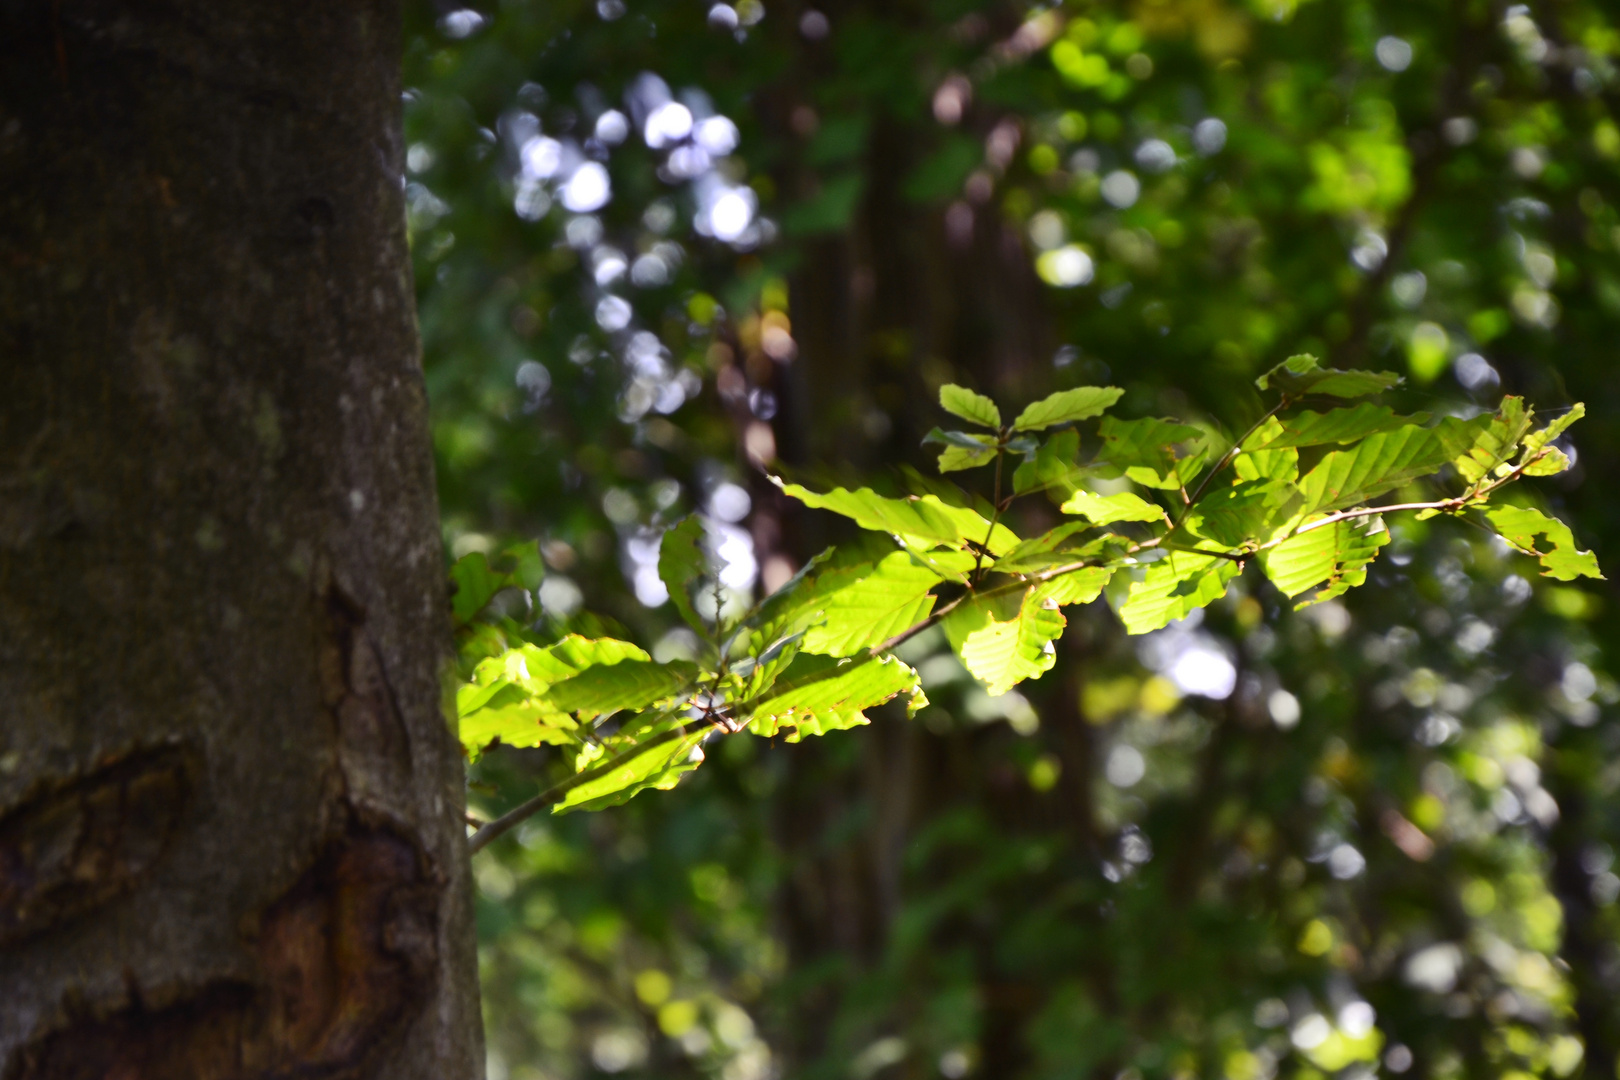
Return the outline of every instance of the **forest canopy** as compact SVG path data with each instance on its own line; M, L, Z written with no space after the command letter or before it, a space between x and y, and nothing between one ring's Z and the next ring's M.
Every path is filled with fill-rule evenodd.
M1061 3L512 2L414 13L406 60L407 201L460 660L457 700L477 830L528 802L604 812L527 815L475 856L490 1077L1157 1077L1615 1075L1620 978L1612 606L1601 578L1620 520L1601 488L1619 436L1608 351L1620 313L1620 27L1604 6L1182 0Z

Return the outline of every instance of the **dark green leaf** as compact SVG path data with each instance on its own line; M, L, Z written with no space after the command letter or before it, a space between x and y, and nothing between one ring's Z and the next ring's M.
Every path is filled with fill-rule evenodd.
M705 548L706 529L698 515L690 515L665 532L661 541L658 565L659 575L682 618L700 634L707 634L707 626L694 608L692 590L702 586L702 580L708 569L708 558Z
M1356 398L1380 392L1401 384L1402 377L1393 373L1356 370L1322 369L1313 355L1301 354L1292 357L1258 378L1256 382L1260 389L1276 391L1292 398L1310 394L1320 394L1342 398Z
M1132 480L1145 486L1172 490L1182 487L1195 475L1206 453L1193 443L1204 435L1198 428L1165 419L1151 418L1127 421L1108 416L1103 419L1100 429L1105 444L1095 463L1119 469Z

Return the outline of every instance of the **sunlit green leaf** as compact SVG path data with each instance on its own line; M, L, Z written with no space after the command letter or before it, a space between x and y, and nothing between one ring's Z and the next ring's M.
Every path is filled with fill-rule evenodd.
M963 470L987 464L993 461L996 455L996 439L992 436L945 430L935 427L922 442L943 444L945 448L938 458L938 468L941 473Z
M996 429L1002 424L999 409L991 399L956 384L946 384L941 387L939 396L941 407L954 415L984 427Z
M617 764L605 767L600 774L574 788L551 809L555 815L578 809L592 810L620 804L639 792L650 788L666 790L675 786L682 775L695 769L704 760L700 743L708 731L699 730L665 744L654 745Z
M942 580L940 574L918 562L905 552L897 552L883 559L866 575L852 579L846 586L828 596L821 606L823 621L808 628L803 643L804 651L844 657L881 643L925 618L933 608L934 598L929 591Z
M796 742L807 735L817 735L866 723L865 710L893 699L898 694L919 692L916 671L891 655L876 658L842 659L824 655L802 654L778 677L765 697L742 706L751 732L768 738L784 732L788 742Z
M1010 618L998 618L998 606L993 602L974 600L961 606L945 621L946 632L964 665L994 695L1002 694L1021 681L1038 676L1051 668L1055 660L1055 650L1050 643L1062 633L1066 623L1056 600L1037 596L1037 589L1031 588L1017 598Z
M1117 566L1095 566L1072 571L1051 579L1037 586L1034 593L1035 600L1044 602L1049 600L1061 606L1090 603L1098 597L1117 571Z
M993 530L989 521L971 509L947 505L934 495L896 499L882 496L865 487L854 491L838 487L825 494L815 493L796 484L784 484L782 491L813 508L827 509L853 519L864 528L900 535L912 543L937 544L959 547L969 544L983 544L991 551L999 554L1015 546L1020 540L1009 528L997 523Z
M1187 527L1195 534L1215 541L1230 548L1236 548L1257 537L1269 534L1279 520L1287 516L1299 500L1293 484L1281 479L1243 480L1233 486L1216 490L1202 497L1188 516Z
M1531 434L1523 440L1524 452L1524 460L1530 460L1545 446L1560 436L1573 424L1585 416L1585 407L1583 403L1575 403L1564 413L1552 421L1542 429Z
M1549 447L1540 451L1540 455L1524 468L1522 475L1536 477L1557 475L1567 470L1571 465L1570 457L1557 447Z
M1091 387L1087 386L1058 392L1027 406L1014 422L1014 429L1021 431L1041 430L1059 424L1082 420L1101 415L1123 395L1123 390L1113 387Z
M1504 505L1487 508L1485 515L1495 529L1518 551L1539 558L1543 575L1565 581L1574 580L1579 577L1604 578L1592 552L1579 550L1569 527L1562 522L1530 507ZM1545 541L1544 545L1536 544L1539 537Z
M1059 507L1062 512L1086 517L1093 524L1099 526L1121 521L1168 522L1167 516L1162 508L1131 492L1122 492L1111 495L1101 495L1078 489Z
M1463 480L1471 484L1502 470L1515 455L1531 424L1532 416L1521 397L1509 395L1504 397L1497 412L1477 434L1473 444L1453 462Z
M473 757L496 740L507 746L525 748L547 744L564 746L577 744L582 737L575 722L565 714L558 713L534 699L523 696L518 700L481 709L459 720L459 739Z
M1078 486L1079 470L1076 463L1079 447L1079 433L1071 429L1056 432L1041 445L1034 456L1019 464L1013 475L1014 492L1022 494L1042 489L1054 489L1060 492L1067 492Z
M1346 519L1296 535L1261 554L1262 567L1280 591L1292 599L1317 586L1325 587L1306 602L1319 602L1336 596L1365 581L1366 568L1391 538L1381 519L1375 516Z
M561 712L576 713L586 718L605 715L624 710L638 710L691 687L697 674L696 666L685 661L660 662L649 660L626 660L615 664L592 667L551 687L544 695L549 704Z
M1103 549L1101 542L1069 546L1069 541L1075 534L1089 531L1093 526L1086 522L1070 522L1021 543L995 562L994 569L1006 573L1029 573L1085 558L1087 552L1100 553Z
M1231 559L1199 552L1169 551L1165 557L1148 565L1142 580L1132 584L1118 613L1129 634L1139 634L1158 629L1203 607L1224 595L1228 584L1240 572L1239 564Z

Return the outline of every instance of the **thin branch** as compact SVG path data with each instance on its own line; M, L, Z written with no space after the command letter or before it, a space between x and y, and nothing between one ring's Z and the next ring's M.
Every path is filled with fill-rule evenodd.
M1244 444L1254 434L1270 419L1274 417L1292 401L1287 395L1283 395L1276 405L1263 414L1226 452L1222 457L1203 478L1187 501L1187 506L1170 531L1175 531L1201 497L1214 477L1224 470L1241 450Z
M561 801L572 791L620 767L651 750L689 736L687 729L681 725L630 748L624 752L553 786L545 790L493 821L483 825L468 840L469 854L475 854L523 821L541 810Z

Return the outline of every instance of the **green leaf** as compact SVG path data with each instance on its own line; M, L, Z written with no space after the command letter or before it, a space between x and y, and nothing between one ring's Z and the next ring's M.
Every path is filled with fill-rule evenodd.
M883 559L869 574L856 578L826 598L820 608L825 620L808 628L803 641L803 651L847 657L865 648L879 644L928 617L935 600L929 591L942 580L940 573L919 563L907 552L897 552Z
M544 579L544 566L535 540L516 544L502 551L497 557L500 568L491 564L485 553L475 552L463 557L451 567L450 578L454 586L452 601L452 615L456 627L467 626L487 606L497 593L510 586L533 590Z
M947 431L936 427L924 438L923 443L937 443L945 445L945 449L938 458L938 468L941 473L963 470L988 464L995 459L997 448L996 440L993 436L978 435L957 431Z
M835 548L829 548L813 558L788 582L760 603L742 622L748 633L748 649L752 655L761 655L785 639L799 635L823 618L826 603L832 595L857 579L870 574L881 559L895 552L889 539L864 533L858 541Z
M991 565L993 570L1005 573L1030 573L1086 558L1088 551L1102 551L1102 544L1098 541L1076 547L1064 547L1071 536L1094 528L1089 522L1070 522L1021 543Z
M1322 413L1307 411L1289 417L1275 424L1265 424L1244 441L1243 449L1250 452L1273 449L1353 442L1372 434L1408 426L1420 426L1428 422L1429 414L1398 415L1389 407L1363 403L1349 408L1335 409Z
M452 599L452 612L455 623L459 626L468 624L483 610L497 593L512 584L510 575L493 570L483 552L474 552L457 561L451 568L450 577L455 587Z
M1390 535L1379 516L1374 515L1364 518L1341 519L1333 524L1301 532L1261 554L1261 563L1267 575L1280 591L1292 599L1317 586L1326 586L1297 607L1329 599L1364 583L1367 568L1382 547L1389 543Z
M786 731L787 742L796 742L808 735L816 735L868 723L863 711L884 703L901 693L920 693L917 672L891 655L851 660L816 654L800 654L778 678L763 698L739 706L738 720L746 720L750 732L769 738Z
M601 772L568 792L551 810L554 815L576 810L595 810L622 803L641 791L650 788L667 790L674 787L682 775L695 769L704 760L700 744L709 732L704 729L666 743L655 744L644 748L632 747L630 755L597 765Z
M898 499L881 496L866 487L853 491L837 487L823 496L795 484L784 484L781 490L813 508L827 509L853 519L864 528L901 536L909 544L920 546L946 545L960 548L969 544L983 544L988 536L988 549L997 554L1009 550L1019 542L1019 538L999 522L992 531L989 521L971 509L947 505L934 495Z
M570 635L548 648L527 644L480 662L470 681L457 689L460 741L473 757L496 738L510 746L527 747L548 743L565 746L580 741L576 722L543 697L548 688L588 668L627 661L649 661L648 654L635 645L615 639L593 639Z
M1165 419L1152 418L1125 421L1108 415L1101 423L1100 432L1104 439L1104 446L1095 463L1116 467L1133 481L1148 487L1173 490L1182 487L1197 471L1206 455L1205 448L1188 445L1204 435L1198 428Z
M1299 498L1295 487L1284 479L1246 480L1203 496L1188 515L1187 528L1195 535L1213 540L1227 548L1236 548L1256 538L1270 534L1280 520L1290 515Z
M1580 577L1604 578L1592 552L1579 550L1568 525L1533 508L1503 505L1485 509L1485 516L1509 544L1522 553L1538 558L1542 566L1542 575L1568 582ZM1537 537L1545 538L1547 551L1536 544Z
M998 430L1002 424L999 409L991 399L956 384L946 384L940 388L939 398L941 407L954 415L981 426Z
M1256 383L1261 390L1273 390L1289 397L1298 397L1307 394L1322 394L1346 399L1365 396L1386 390L1402 383L1402 377L1394 373L1359 370L1322 369L1313 355L1299 353L1257 378Z
M1545 427L1525 438L1523 443L1525 452L1523 460L1529 460L1545 446L1561 435L1574 423L1585 416L1585 407L1583 403L1575 403L1562 415L1555 419Z
M561 681L590 667L601 665L613 665L625 660L646 661L651 659L645 651L631 643L611 638L592 639L571 633L552 646L544 647L526 645L517 650L522 657L531 682L548 685Z
M1523 469L1523 476L1550 476L1559 474L1567 470L1572 465L1569 457L1557 447L1547 447Z
M1495 474L1502 474L1508 471L1508 462L1514 457L1532 422L1532 413L1525 408L1523 397L1509 395L1504 397L1497 412L1478 433L1472 445L1452 463L1467 483L1474 484Z
M1120 521L1139 521L1169 523L1167 516L1162 508L1129 491L1110 495L1101 495L1078 489L1059 508L1062 512L1084 516L1096 527Z
M1061 606L1090 603L1098 597L1116 572L1119 567L1106 565L1085 568L1067 573L1038 585L1035 592L1036 599L1043 602L1049 599Z
M520 748L530 748L544 744L564 746L577 745L582 737L575 722L568 716L556 713L537 701L524 699L479 710L459 720L459 739L474 759L487 747L498 739L503 745Z
M707 625L695 610L692 598L692 588L699 585L708 568L708 557L704 546L706 531L702 520L695 514L687 517L664 533L660 546L658 573L682 618L702 636L708 633Z
M1291 483L1298 479L1298 450L1290 447L1243 451L1235 455L1232 461L1233 470L1239 481L1266 480L1279 480ZM1250 440L1259 440L1267 444L1283 435L1283 425L1274 417L1270 417L1250 436Z
M1403 428L1370 436L1352 448L1329 453L1298 483L1303 497L1303 513L1311 514L1357 505L1415 479L1430 475L1473 443L1492 418L1482 417L1467 422L1448 417L1434 428Z
M1014 429L1021 431L1041 430L1059 424L1086 419L1100 415L1117 402L1124 390L1113 387L1080 387L1053 394L1026 407L1014 422Z
M956 609L945 621L946 632L967 670L983 683L991 695L1002 694L1024 679L1037 677L1053 667L1056 651L1050 643L1063 632L1066 622L1055 599L1039 595L1036 588L1025 591L1012 617L1004 620L996 618L996 604L975 599Z
M625 660L615 664L592 667L551 687L545 694L546 702L560 712L579 714L582 719L607 715L624 710L638 710L691 687L697 675L696 665L681 661L662 663L650 660Z
M1148 565L1143 579L1131 585L1118 613L1128 633L1135 635L1158 629L1203 607L1224 595L1228 584L1240 571L1239 563L1230 559L1200 552L1170 551L1165 557Z
M1079 448L1079 433L1072 429L1056 432L1040 446L1033 457L1022 462L1013 473L1014 494L1024 494L1038 489L1068 491L1078 486L1078 479L1081 473L1076 464Z

